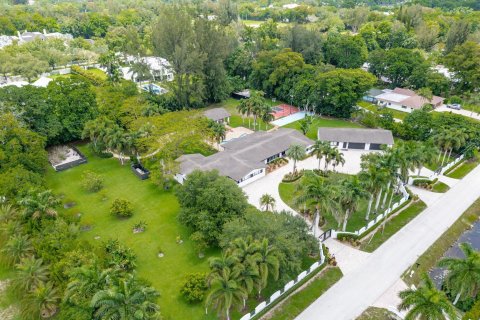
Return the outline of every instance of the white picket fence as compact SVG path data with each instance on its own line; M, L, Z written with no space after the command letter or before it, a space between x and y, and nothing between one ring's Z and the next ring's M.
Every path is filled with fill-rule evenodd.
M267 299L258 304L251 312L244 315L240 320L249 320L253 319L266 308L274 303L279 299L287 294L288 291L298 284L310 274L318 269L323 265L325 261L325 257L323 252L323 248L321 245L320 250L320 260L314 263L306 270L302 272L294 279L289 282L281 289L275 292Z
M461 155L453 161L444 166L441 170L441 174L445 173L448 170L464 159L464 154Z
M441 174L443 174L454 166L460 162L465 158L464 153L457 158L443 167L441 169L439 172L433 172L430 176L423 178L419 178L409 177L408 185L409 184L413 184L413 181L417 179L426 179L431 180L431 181L435 179Z
M343 231L332 230L332 235L330 236L337 239L337 234L348 234L357 236L361 236L376 224L386 217L404 203L408 201L409 195L402 183L399 187L399 191L402 193L403 197L397 202L393 204L391 208L386 209L383 213L379 215L373 220L372 220L366 225L360 229L353 232L349 232Z

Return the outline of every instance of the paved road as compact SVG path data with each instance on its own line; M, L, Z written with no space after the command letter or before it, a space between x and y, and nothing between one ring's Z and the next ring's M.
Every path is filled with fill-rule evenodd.
M479 166L430 206L425 211L392 237L378 249L359 264L357 268L346 274L343 278L298 316L298 320L353 320L382 296L382 294L394 285L405 270L439 238L480 195L480 166Z
M447 106L441 106L443 107L436 108L435 111L440 112L449 112L462 115L468 117L472 118L476 120L480 120L480 114L472 111L463 109L459 110L452 109L445 107Z

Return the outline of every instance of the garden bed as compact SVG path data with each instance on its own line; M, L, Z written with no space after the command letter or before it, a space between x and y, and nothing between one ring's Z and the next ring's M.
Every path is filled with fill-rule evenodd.
M50 163L55 171L62 171L77 166L81 164L87 163L87 159L76 147L72 146L67 146L64 145L60 146L54 146L48 150L48 158Z

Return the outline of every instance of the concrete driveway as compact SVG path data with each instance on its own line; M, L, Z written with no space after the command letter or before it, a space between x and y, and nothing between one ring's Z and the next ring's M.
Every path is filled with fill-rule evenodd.
M480 165L439 198L421 214L400 230L381 246L357 265L356 269L350 271L339 281L298 316L297 319L302 320L324 319L329 320L350 320L355 319L368 307L375 304L384 294L388 290L396 284L403 273L408 268L451 226L474 201L480 197Z
M455 114L459 114L473 119L478 120L480 121L480 115L474 112L468 110L460 109L462 110L458 110L447 108L446 106L442 106L437 108L433 111L442 112L450 112Z

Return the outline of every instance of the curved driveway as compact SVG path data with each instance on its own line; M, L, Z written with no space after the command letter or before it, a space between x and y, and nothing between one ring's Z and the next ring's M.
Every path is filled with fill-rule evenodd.
M433 203L423 212L371 254L353 270L347 274L338 282L298 316L298 320L354 320L367 308L372 305L390 288L396 283L406 269L410 267L462 214L474 201L480 197L480 165L442 196Z

